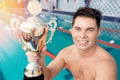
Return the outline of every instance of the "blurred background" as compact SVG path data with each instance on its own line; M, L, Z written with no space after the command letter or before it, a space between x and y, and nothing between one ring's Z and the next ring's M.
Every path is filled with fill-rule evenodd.
M102 15L101 29L101 33L97 40L97 44L104 48L105 49L110 52L110 53L114 58L117 64L118 76L118 80L120 80L120 0L39 0L42 4L43 8L41 13L38 15L40 19L47 23L48 22L51 20L56 20L57 24L57 27L51 43L47 44L46 61L46 65L48 65L55 57L61 49L72 44L73 44L70 31L72 22L72 18L74 13L79 7L83 7L86 6L98 9L102 12L103 16ZM0 80L22 80L24 72L24 69L28 63L25 54L26 50L25 52L22 48L22 44L17 40L20 38L18 34L17 39L10 24L11 19L16 18L21 22L19 24L27 19L26 18L30 15L28 11L27 10L27 5L29 1L30 0L0 0ZM73 80L73 77L69 70L65 67L53 80Z

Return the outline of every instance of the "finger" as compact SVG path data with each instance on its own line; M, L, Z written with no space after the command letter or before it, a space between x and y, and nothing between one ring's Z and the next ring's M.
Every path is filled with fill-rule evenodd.
M37 60L35 59L28 59L28 62L37 62Z
M37 56L33 54L34 55L30 54L27 54L28 62L36 62L37 60Z
M29 59L27 60L36 61L37 59L37 57L31 56L26 57Z
M40 54L45 53L46 49L46 46L44 44L41 50L42 51L39 51Z
M47 48L48 47L44 46L43 47L41 52L45 52Z
M26 56L31 56L36 57L37 55L37 53L36 52L28 51L26 52Z

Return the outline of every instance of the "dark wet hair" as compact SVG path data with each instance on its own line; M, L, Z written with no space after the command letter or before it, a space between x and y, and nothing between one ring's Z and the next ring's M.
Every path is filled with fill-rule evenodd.
M81 7L83 8L79 8L75 13L73 17L72 27L74 23L76 18L79 16L82 17L87 17L95 19L97 23L96 22L98 29L100 27L100 23L102 18L102 14L99 10L88 7Z

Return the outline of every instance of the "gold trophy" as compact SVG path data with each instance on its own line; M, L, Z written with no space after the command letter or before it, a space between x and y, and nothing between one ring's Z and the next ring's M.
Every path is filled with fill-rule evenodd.
M39 53L45 44L49 43L51 41L54 34L55 28L56 30L57 25L56 21L52 20L50 22L46 23L42 22L42 21L37 15L41 13L42 9L41 3L37 0L33 0L29 1L29 2L27 6L27 8L28 12L33 16L26 18L28 19L21 23L20 22L20 20L16 18L11 19L10 23L15 34L15 35L19 35L20 38L18 40L22 43L23 47L23 49L29 51L33 51ZM36 77L40 75L41 75L41 73L40 66L36 63L38 62L30 62L27 66L25 70L25 76L30 77ZM48 36L48 31L50 31L50 33L51 33L49 37ZM19 23L21 24L16 24ZM47 37L47 41L46 39Z

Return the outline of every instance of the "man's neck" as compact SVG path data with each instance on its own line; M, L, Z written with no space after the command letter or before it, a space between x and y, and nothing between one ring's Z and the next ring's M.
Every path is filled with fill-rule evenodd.
M86 57L86 58L94 55L96 51L96 48L99 46L95 45L94 46L86 50L79 50L81 49L77 48L77 53L82 57Z

